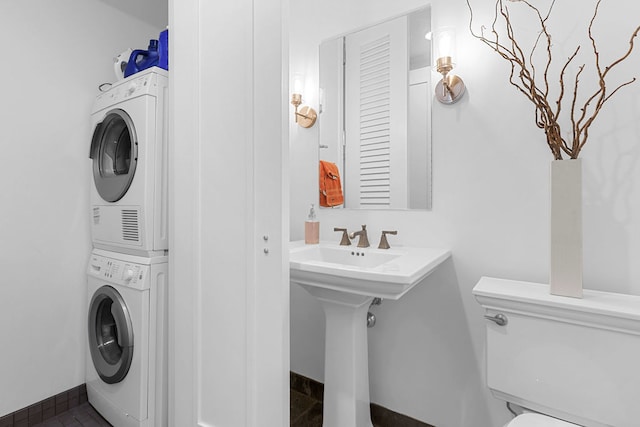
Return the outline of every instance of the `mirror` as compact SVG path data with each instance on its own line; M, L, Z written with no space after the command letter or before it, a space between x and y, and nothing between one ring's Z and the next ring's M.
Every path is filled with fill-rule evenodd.
M321 193L320 206L359 209L431 209L431 203L431 10L429 6L350 33L326 40L320 45L319 78L320 84L319 131L320 186L322 191L338 181L331 174L323 175L323 164L329 168L337 168L341 184L344 203L331 205Z

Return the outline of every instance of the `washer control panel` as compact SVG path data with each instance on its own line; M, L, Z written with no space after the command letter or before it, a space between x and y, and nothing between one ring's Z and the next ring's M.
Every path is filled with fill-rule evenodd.
M128 286L136 288L144 288L147 282L150 266L125 261L92 254L89 264L88 273L91 277L99 278L113 284L124 286Z

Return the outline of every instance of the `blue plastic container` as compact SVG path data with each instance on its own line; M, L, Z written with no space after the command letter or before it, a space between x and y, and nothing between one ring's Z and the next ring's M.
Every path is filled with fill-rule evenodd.
M125 78L145 69L158 65L159 61L158 40L152 39L149 44L148 50L134 50L131 55L125 69L124 76Z
M166 29L160 33L159 38L159 43L158 48L159 58L158 67L168 70L168 29Z

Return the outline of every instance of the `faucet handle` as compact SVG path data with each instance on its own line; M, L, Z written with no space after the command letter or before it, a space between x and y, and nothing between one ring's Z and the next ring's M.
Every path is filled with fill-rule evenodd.
M389 234L393 235L397 235L397 230L393 230L395 231L382 231L380 242L378 248L381 249L389 249L390 247L386 235Z
M342 246L347 246L351 245L351 242L349 238L347 229L345 228L334 227L334 231L339 231L343 232L340 244Z

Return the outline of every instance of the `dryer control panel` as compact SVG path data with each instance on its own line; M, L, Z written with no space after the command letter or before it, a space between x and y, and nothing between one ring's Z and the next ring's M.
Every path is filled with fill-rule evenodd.
M148 279L150 266L106 257L94 254L92 253L88 268L88 274L93 277L101 279L112 284L140 289L148 288Z
M100 94L96 97L92 111L96 112L128 99L134 98L145 95L156 97L161 93L168 83L168 79L166 71L153 67L138 73L137 73L113 84L109 90Z

